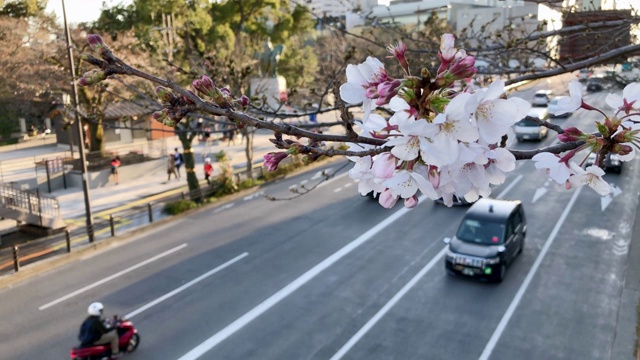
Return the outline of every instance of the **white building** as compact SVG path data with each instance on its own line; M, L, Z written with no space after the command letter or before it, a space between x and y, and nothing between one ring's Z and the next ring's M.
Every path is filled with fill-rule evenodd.
M363 11L367 11L378 4L378 0L306 0L306 4L314 15L319 17L323 17L327 16L332 17L344 17L348 13L352 12L357 9Z

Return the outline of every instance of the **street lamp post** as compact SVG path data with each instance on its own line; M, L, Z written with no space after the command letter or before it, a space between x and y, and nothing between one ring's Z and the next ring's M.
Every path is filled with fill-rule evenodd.
M72 93L74 100L75 123L78 137L78 148L80 157L82 181L85 205L87 233L89 241L93 243L94 239L93 218L90 204L89 189L87 175L86 157L84 149L84 143L83 128L79 116L79 104L77 89L75 70L73 59L73 54L71 46L70 35L69 29L66 16L65 2L62 0L63 17L65 29L66 41L69 63L72 79Z

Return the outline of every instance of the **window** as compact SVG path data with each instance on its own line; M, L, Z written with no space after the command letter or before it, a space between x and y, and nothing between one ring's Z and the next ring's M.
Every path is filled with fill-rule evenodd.
M482 244L487 245L494 245L504 243L505 223L500 223L487 221L483 221L471 219L465 219L458 230L456 237L460 240L465 242Z

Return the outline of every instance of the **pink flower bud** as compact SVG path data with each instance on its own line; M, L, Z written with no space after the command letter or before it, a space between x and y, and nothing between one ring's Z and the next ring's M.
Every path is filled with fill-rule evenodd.
M105 72L101 70L96 70L94 69L84 74L78 81L78 85L82 86L86 86L95 84L103 80L107 77Z
M288 152L271 152L264 155L264 165L269 171L273 171L276 170L279 164L282 160L288 156Z
M241 97L233 101L234 104L237 104L240 108L245 109L249 106L250 100L246 95L242 95Z
M474 66L475 62L475 58L472 56L467 56L462 49L459 51L465 55L455 59L449 71L453 76L454 80L470 78L476 74L477 70Z
M404 206L407 208L413 208L417 206L419 202L418 198L415 195L411 197L404 200Z
M389 209L393 207L396 203L398 199L398 197L391 194L391 193L390 189L385 189L379 196L379 204L385 208Z
M584 135L580 130L575 127L571 127L564 129L564 133L560 134L557 136L559 140L560 141L564 143L569 142L576 141L580 139Z
M160 86L159 86L155 88L156 93L163 103L169 103L175 100L175 96L170 89Z
M195 104L195 102L188 98L189 97L183 96L184 101L188 104ZM190 90L186 90L187 92L196 97L198 97L194 92Z
M455 35L446 33L448 34L443 34L441 38L441 42L440 51L438 55L440 59L441 59L443 63L448 63L452 61L454 57L456 52L455 45Z
M212 80L212 79L205 75L203 75L201 79L201 82L204 87L207 88L211 89L215 87L215 85Z
M375 157L372 168L372 171L375 177L381 179L388 179L392 177L395 171L397 164L397 158L390 153L386 152L379 155Z
M88 44L89 44L91 48L97 50L103 47L105 47L105 44L103 40L99 35L95 34L89 34L87 37Z
M622 156L630 154L633 150L631 146L630 145L622 144L614 144L611 149L611 152Z

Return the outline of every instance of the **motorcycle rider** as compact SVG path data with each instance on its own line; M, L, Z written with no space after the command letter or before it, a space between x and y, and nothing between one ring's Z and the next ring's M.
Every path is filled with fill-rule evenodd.
M111 344L111 350L112 352L111 359L115 359L119 358L121 354L119 351L119 338L115 327L109 327L105 326L104 319L102 318L104 307L102 303L98 302L94 302L88 306L88 312L89 316L85 319L80 328L80 332L78 337L83 347L95 345Z

